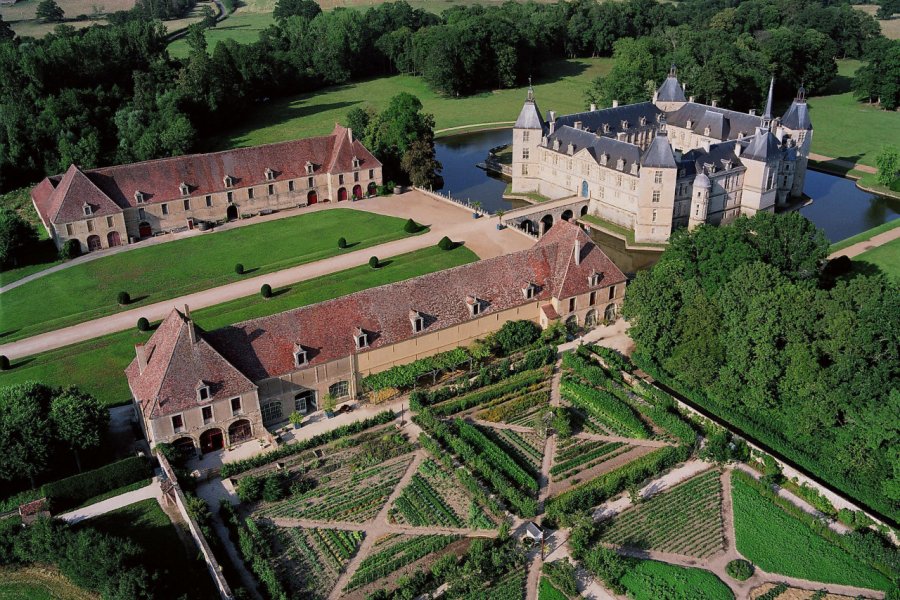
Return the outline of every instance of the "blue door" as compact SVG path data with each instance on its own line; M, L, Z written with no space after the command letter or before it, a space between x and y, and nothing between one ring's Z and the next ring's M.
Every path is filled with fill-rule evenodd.
M588 182L584 181L582 183L581 189L581 193L582 197L587 198L589 194Z

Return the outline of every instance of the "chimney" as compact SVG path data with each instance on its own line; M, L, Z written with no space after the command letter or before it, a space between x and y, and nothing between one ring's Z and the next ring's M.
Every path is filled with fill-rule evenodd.
M713 107L717 107L717 100L713 99L712 101L711 99L711 106Z
M693 103L695 99L693 95L689 97L688 102Z
M551 123L555 121L556 119L556 112L552 110L550 111L549 112L549 120Z
M592 112L595 112L597 109L597 107L595 103L591 103L590 105L590 109L588 109Z
M618 100L613 100L612 103L612 107L615 108L619 106Z
M574 246L574 256L576 265L580 265L581 261L581 244L579 239L576 239Z
M655 91L652 98L652 102L655 103L658 101L658 91Z
M735 143L734 149L734 153L736 157L740 158L742 151L742 145L739 143Z
M139 374L143 374L147 367L147 361L146 348L144 343L140 343L135 345L135 349L138 365L139 370Z
M682 83L682 87L683 91L686 91L686 83Z
M756 110L755 108L751 108L750 110L749 108L749 115L754 116L756 116Z
M708 153L710 150L710 144L709 140L703 140L702 145L704 151Z
M188 331L191 344L197 344L197 339L196 330L193 322L191 316L189 307L186 303L184 306L184 312L188 327Z
M552 135L555 131L555 121L553 120L552 119L549 123L549 134Z
M577 130L581 130L582 128L582 122L580 121L575 121L574 124L574 128Z

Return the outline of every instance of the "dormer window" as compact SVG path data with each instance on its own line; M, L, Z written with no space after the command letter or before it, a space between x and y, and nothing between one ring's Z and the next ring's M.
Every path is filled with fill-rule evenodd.
M730 170L732 167L732 161L730 160L725 160L723 161L724 169L726 170Z
M302 367L308 365L308 358L306 350L299 344L295 344L294 351L295 367Z
M227 175L223 178L224 187L228 188L232 187L234 182L234 181L232 177L233 176Z
M524 287L522 289L523 295L526 300L530 300L534 298L537 292L537 287L533 283L529 283Z
M625 162L623 158L618 158L617 161L616 166L617 170L623 170L625 165Z
M93 211L92 207L87 203L85 202L83 205L83 212L85 216L89 216L92 215Z
M589 286L594 287L599 285L602 278L602 274L596 272L591 274L588 278Z
M602 127L602 131L607 134L610 130L610 125L607 123L603 123Z
M645 126L646 124L646 117L642 116L639 121L640 122L640 126Z
M704 129L704 136L709 136L711 131L709 126L706 126Z
M360 167L360 160L355 155L352 160L352 168L355 169L359 169Z
M569 143L567 146L567 154L569 155L573 155L575 151L575 147L574 144Z
M273 181L275 177L275 173L274 172L271 168L267 168L264 173L266 181Z
M417 311L411 309L409 316L413 331L413 333L419 333L424 330L425 324L424 317Z
M368 335L365 331L358 327L355 332L354 336L356 348L358 350L362 349L367 348L369 344Z
M692 129L693 125L693 121L692 119L688 119L686 123L686 128L688 129Z
M196 388L197 394L197 398L198 402L203 402L210 399L211 395L210 390L210 386L202 380L198 382Z
M558 151L560 148L560 141L557 139L555 139L553 143L553 150Z
M180 196L184 196L188 195L190 190L188 185L184 182L181 182L179 186Z
M621 128L624 129L628 129L629 125L629 122L626 120L622 120L621 123Z
M478 316L482 311L482 301L474 295L468 295L465 300L471 316Z
M141 204L145 203L146 201L145 195L141 192L140 191L136 191L134 195L135 201L136 203Z
M314 170L314 164L309 161L307 161L305 166L306 172L306 174L310 175L313 174Z
M633 176L638 174L638 164L636 163L632 163L630 168L630 172Z
M601 165L606 166L608 162L609 158L609 154L604 152L605 153L602 153L600 157L600 161Z

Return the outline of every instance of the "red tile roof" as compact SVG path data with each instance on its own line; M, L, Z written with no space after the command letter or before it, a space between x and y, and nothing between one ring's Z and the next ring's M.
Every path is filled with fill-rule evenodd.
M268 183L265 170L270 169L274 172L274 182L307 177L306 164L312 162L315 174L353 171L353 157L358 158L362 170L380 167L381 163L344 127L337 125L330 135L212 153L180 156L88 170L83 173L73 165L65 175L46 179L33 189L32 194L42 218L46 222L56 214L56 208L71 195L80 206L81 196L75 192L83 193L86 188L80 178L91 184L90 197L94 198L98 193L120 209L138 206L134 195L141 191L147 204L183 199L180 189L181 182L187 184L190 196L194 197L226 191L225 177L229 176L233 179L232 188L240 188ZM69 193L67 179L75 173L80 174L78 189ZM51 199L47 199L47 186L58 182ZM86 217L82 214L71 214L67 211L64 216L77 220ZM65 222L53 218L53 222Z
M122 209L105 194L75 165L71 165L64 175L45 179L32 190L32 194L43 223L68 223L84 219L110 215L122 212ZM84 214L85 205L90 206L92 212L88 215Z

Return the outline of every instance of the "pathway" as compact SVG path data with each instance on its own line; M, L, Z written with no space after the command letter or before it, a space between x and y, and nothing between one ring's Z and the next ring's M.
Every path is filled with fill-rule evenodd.
M874 174L878 171L873 167L859 163L842 159L838 159L814 153L810 153L808 157L812 160L829 164L841 168L845 168L848 170L853 170L853 169L867 173Z
M162 495L158 479L155 476L150 484L139 489L116 496L57 516L57 517L71 524L102 515L107 513L136 503L151 498L161 499Z
M841 256L846 256L850 258L856 257L866 251L886 244L900 238L900 227L894 227L894 228L876 235L866 240L851 245L841 250L835 251L828 256L831 259Z
M187 304L194 310L257 294L264 283L278 288L366 264L373 253L384 259L436 245L445 235L456 241L463 241L468 248L484 259L529 247L534 243L508 230L497 231L495 222L489 218L471 219L470 214L449 203L444 203L417 192L410 192L399 196L373 198L346 206L317 205L308 210L338 210L350 208L394 216L404 216L430 226L428 233L403 239L266 274L111 315L9 343L0 346L0 353L13 359L40 353L101 336L133 328L140 317L145 317L152 321L163 319L174 308L182 308Z
M457 131L467 130L476 128L480 129L495 128L508 128L514 125L515 121L505 121L501 122L491 122L471 124L457 126L435 130L435 136L439 136L445 134Z

